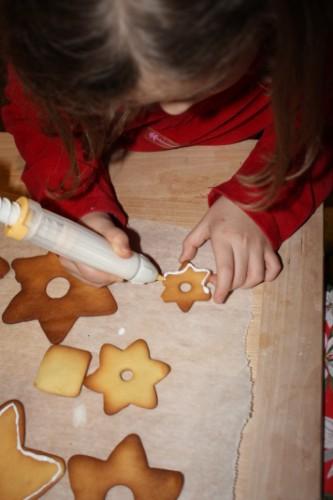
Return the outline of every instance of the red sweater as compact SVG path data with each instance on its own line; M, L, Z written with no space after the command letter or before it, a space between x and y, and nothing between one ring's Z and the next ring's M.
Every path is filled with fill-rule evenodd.
M167 115L158 106L143 118L135 120L124 133L130 141L129 149L136 151L155 151L195 145L224 145L239 142L256 136L261 133L261 137L238 173L256 173L262 168L265 156L274 149L274 133L270 100L263 86L258 83L255 77L247 75L233 87L196 104L183 114L176 116ZM10 103L2 108L2 118L7 131L13 135L17 146L26 163L22 178L32 197L46 207L76 220L90 211L104 211L112 214L125 224L126 218L118 203L106 169L99 168L98 161L85 161L79 140L76 144L76 152L82 180L79 190L73 199L54 200L48 197L48 190L58 188L61 181L65 179L69 168L68 156L60 139L46 136L41 129L38 109L24 93L21 85L14 73L10 70L6 94ZM258 224L276 249L308 219L317 207L333 190L333 140L332 147L323 151L313 166L305 175L284 185L275 203L270 209L260 212L247 211L248 215ZM236 202L247 201L247 192L235 176L211 190L208 203L213 204L219 196L223 195Z

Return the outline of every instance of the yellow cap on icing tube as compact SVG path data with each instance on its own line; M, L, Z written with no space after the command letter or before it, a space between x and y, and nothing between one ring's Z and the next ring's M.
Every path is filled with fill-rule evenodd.
M17 199L16 201L20 206L21 209L19 218L15 224L11 225L5 225L4 232L6 236L13 238L17 240L21 240L24 239L29 229L25 225L29 219L30 214L29 205L29 199L23 196Z

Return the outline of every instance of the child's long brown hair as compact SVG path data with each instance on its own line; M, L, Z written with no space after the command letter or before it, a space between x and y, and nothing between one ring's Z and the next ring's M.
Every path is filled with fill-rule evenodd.
M133 107L124 106L124 99L138 86L142 73L158 72L178 81L202 80L203 76L212 75L212 80L227 76L247 52L255 47L263 54L263 70L269 72L277 143L274 157L267 159L267 167L255 176L241 179L248 186L262 186L264 190L258 207L268 206L284 180L311 165L319 151L325 126L325 96L329 87L328 38L332 23L333 0L69 0L24 0L0 0L0 9L2 45L6 60L13 65L23 82L47 112L53 128L63 137L72 161L74 173L78 174L73 147L73 133L80 135L88 154L101 158L108 156L116 137L121 133L127 120L139 111ZM296 170L291 167L293 158L300 155L303 159Z

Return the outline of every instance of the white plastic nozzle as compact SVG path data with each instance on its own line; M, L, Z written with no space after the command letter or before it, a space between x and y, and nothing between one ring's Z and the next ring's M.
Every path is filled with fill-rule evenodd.
M11 202L9 199L5 198L0 198L0 222L6 225L11 225L15 224L18 220L20 215L20 207L18 203L16 202Z
M150 260L145 256L141 254L136 254L139 259L139 263L136 274L130 279L131 282L139 284L155 282L158 278L159 274L156 268Z

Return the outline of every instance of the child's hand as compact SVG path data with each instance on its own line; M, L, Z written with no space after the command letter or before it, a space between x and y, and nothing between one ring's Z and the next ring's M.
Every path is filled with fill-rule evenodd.
M121 257L126 258L130 257L132 253L129 244L128 238L125 232L115 226L107 213L99 212L92 212L82 217L81 219L84 224L103 236L104 236L111 246L114 252ZM119 277L103 272L82 264L60 257L60 260L63 266L73 275L82 281L90 285L98 287L105 286L116 281L122 281Z
M192 260L196 254L198 249L206 240L210 239L216 262L216 274L212 276L211 282L215 285L214 301L218 303L224 302L230 291L237 288L250 288L264 281L272 281L277 276L281 269L281 263L267 238L256 223L241 209L227 198L222 197L215 202L195 228L191 231L184 241L180 261Z

